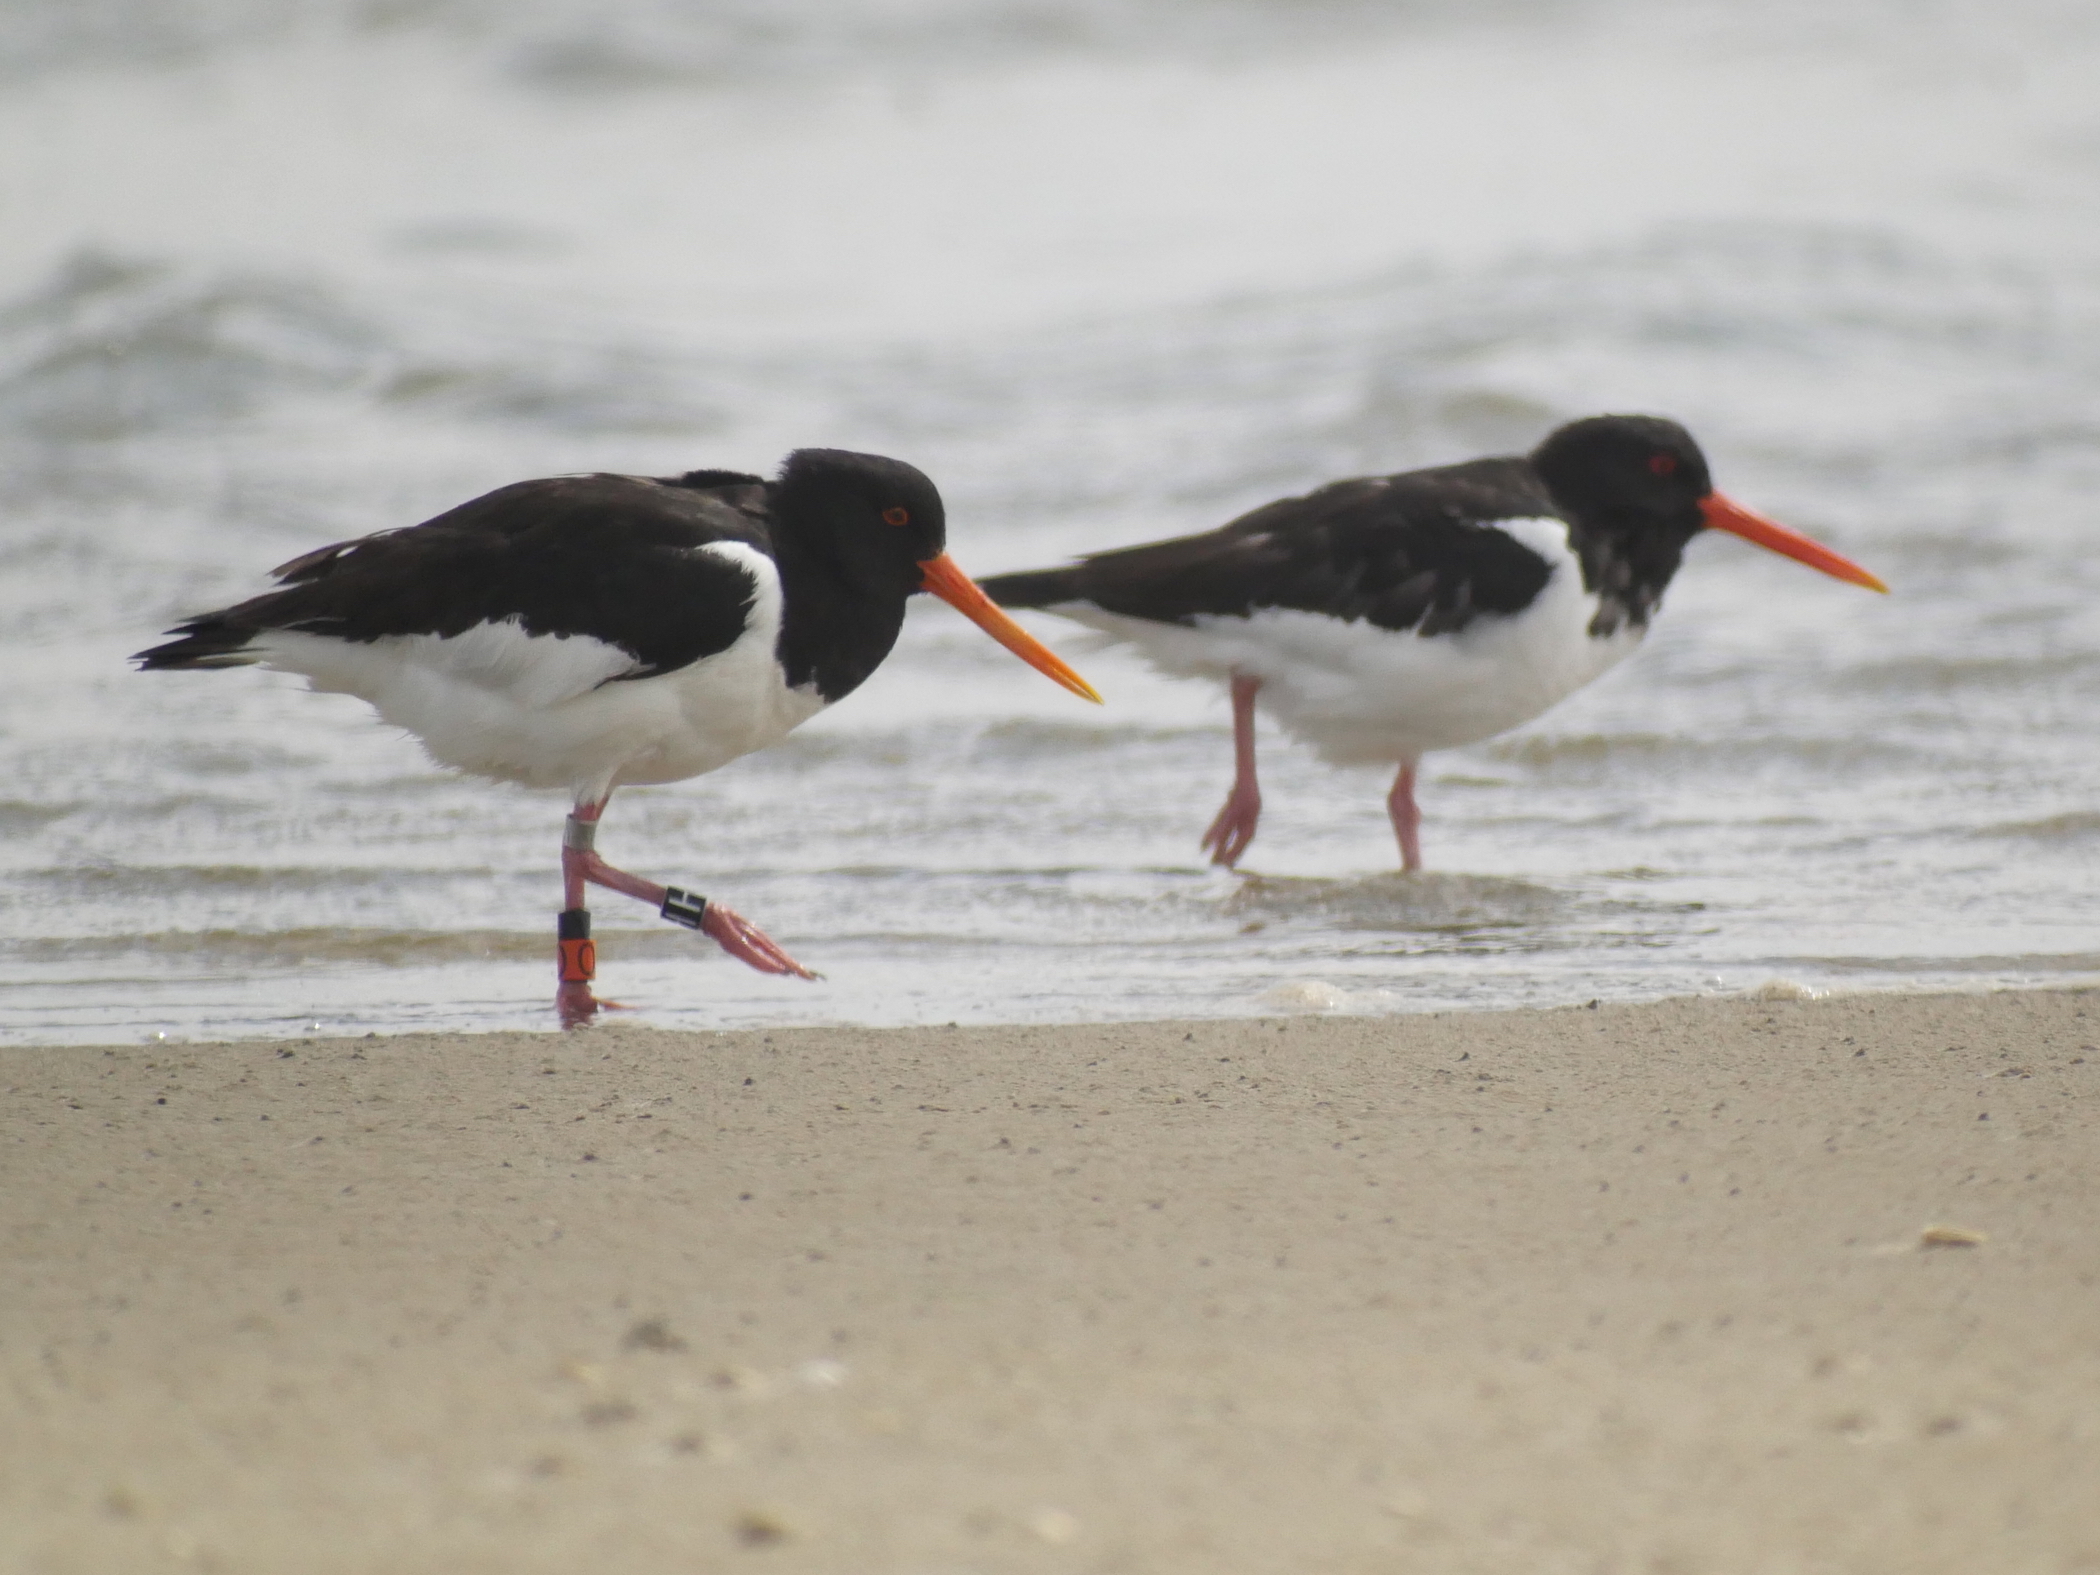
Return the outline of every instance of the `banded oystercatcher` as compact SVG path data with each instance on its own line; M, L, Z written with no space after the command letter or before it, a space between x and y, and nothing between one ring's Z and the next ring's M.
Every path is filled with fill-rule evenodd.
M314 691L352 693L420 740L434 760L475 775L573 794L563 840L557 1008L568 1027L596 1014L587 882L642 900L761 972L814 977L765 934L722 904L615 869L593 847L599 820L617 786L682 781L769 745L858 687L892 650L910 594L923 589L949 602L1024 660L1080 696L1100 699L1081 677L1002 612L946 555L943 500L926 475L895 458L808 448L789 455L777 479L709 469L665 479L603 474L515 482L422 523L314 550L272 571L281 588L177 626L174 639L135 656L142 670L205 669L254 664L305 675Z
M1266 505L1207 533L1089 555L1069 567L988 577L983 588L1005 606L1046 609L1128 642L1164 673L1227 681L1234 715L1235 779L1223 807L1201 840L1215 864L1233 867L1254 838L1260 812L1253 731L1256 704L1332 763L1397 765L1387 804L1405 870L1421 868L1415 777L1424 752L1477 742L1530 720L1625 659L1640 643L1690 540L1704 529L1724 530L1859 586L1886 591L1879 579L1831 550L1715 492L1704 455L1684 427L1659 417L1603 415L1558 428L1527 457L1497 457L1379 477L1345 480Z

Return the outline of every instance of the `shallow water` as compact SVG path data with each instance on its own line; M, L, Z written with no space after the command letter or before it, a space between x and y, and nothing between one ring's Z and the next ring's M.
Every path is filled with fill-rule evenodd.
M1558 420L1607 408L1673 413L1702 437L1726 490L1867 562L1897 591L1877 599L1723 539L1698 542L1644 651L1527 729L1426 764L1426 877L1396 876L1379 772L1333 770L1264 735L1265 823L1241 877L1207 871L1195 845L1230 777L1224 701L1037 619L1112 701L1085 708L931 605L869 686L781 747L689 784L622 794L603 835L614 860L731 901L827 977L817 986L761 978L602 896L603 986L653 1023L902 1022L1236 1014L1320 1001L1366 1012L1632 998L1766 983L1874 988L2075 978L2100 972L2100 577L2087 546L2100 469L2100 19L2073 5L1768 7L1625 4L1028 6L991 0L815 6L107 3L0 8L0 454L9 502L1 532L0 1035L19 1041L546 1025L560 801L450 778L348 701L254 672L143 676L121 660L178 616L251 593L268 567L314 544L420 518L506 479L581 469L769 468L795 444L858 446L912 458L943 485L957 559L981 573L1205 525L1321 479L1526 447Z

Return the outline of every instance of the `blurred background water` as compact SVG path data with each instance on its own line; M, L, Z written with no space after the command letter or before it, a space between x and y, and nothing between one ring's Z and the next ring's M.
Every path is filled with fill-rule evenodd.
M597 900L605 989L661 1025L1032 1020L1252 1013L1299 1001L1370 1012L1631 998L1792 980L1823 989L2057 980L2100 973L2100 579L2090 548L2100 457L2100 11L2079 0L1729 4L1650 0L0 0L0 836L0 1037L21 1041L548 1025L560 800L447 777L353 702L257 672L138 676L122 660L176 618L253 592L268 567L312 545L419 519L508 479L579 470L764 469L805 443L890 451L928 469L949 499L955 556L978 574L1208 525L1324 479L1526 448L1560 419L1609 409L1672 413L1701 436L1726 490L1867 562L1897 593L1876 599L1725 540L1701 540L1640 656L1520 733L1427 762L1427 876L1398 878L1378 772L1333 771L1275 735L1264 743L1268 814L1242 877L1207 871L1195 845L1230 779L1225 703L1038 619L1112 701L1097 713L1030 674L941 607L917 606L897 654L864 690L780 747L702 780L616 799L604 845L615 861L729 900L828 977L817 986L760 978L609 894Z

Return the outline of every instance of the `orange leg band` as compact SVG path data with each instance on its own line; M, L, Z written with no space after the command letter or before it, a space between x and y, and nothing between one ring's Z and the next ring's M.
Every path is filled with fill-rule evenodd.
M558 917L559 978L563 983L591 981L596 977L596 946L590 935L590 917L587 910L576 908L562 911Z

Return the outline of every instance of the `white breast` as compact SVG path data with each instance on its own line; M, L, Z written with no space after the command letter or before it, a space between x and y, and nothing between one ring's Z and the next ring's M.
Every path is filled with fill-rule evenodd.
M1250 616L1201 615L1189 626L1156 623L1070 602L1050 609L1130 643L1165 673L1224 680L1237 673L1261 679L1259 702L1284 728L1336 763L1392 762L1485 739L1530 720L1617 664L1637 647L1645 630L1629 627L1599 639L1587 632L1600 604L1585 588L1563 521L1541 518L1501 522L1499 527L1540 553L1552 568L1547 584L1530 606L1513 615L1481 614L1458 632L1427 637L1300 610L1264 609Z
M303 674L316 691L353 693L375 706L382 719L417 736L435 761L476 774L535 787L570 788L580 800L601 798L616 785L670 782L701 774L780 740L826 705L814 685L791 689L775 655L783 610L780 582L771 558L744 543L713 543L699 548L743 569L753 585L742 632L730 647L669 674L615 682L641 664L617 646L585 636L529 635L517 620L483 622L455 636L405 635L358 643L293 631L271 631L252 645L268 667Z

